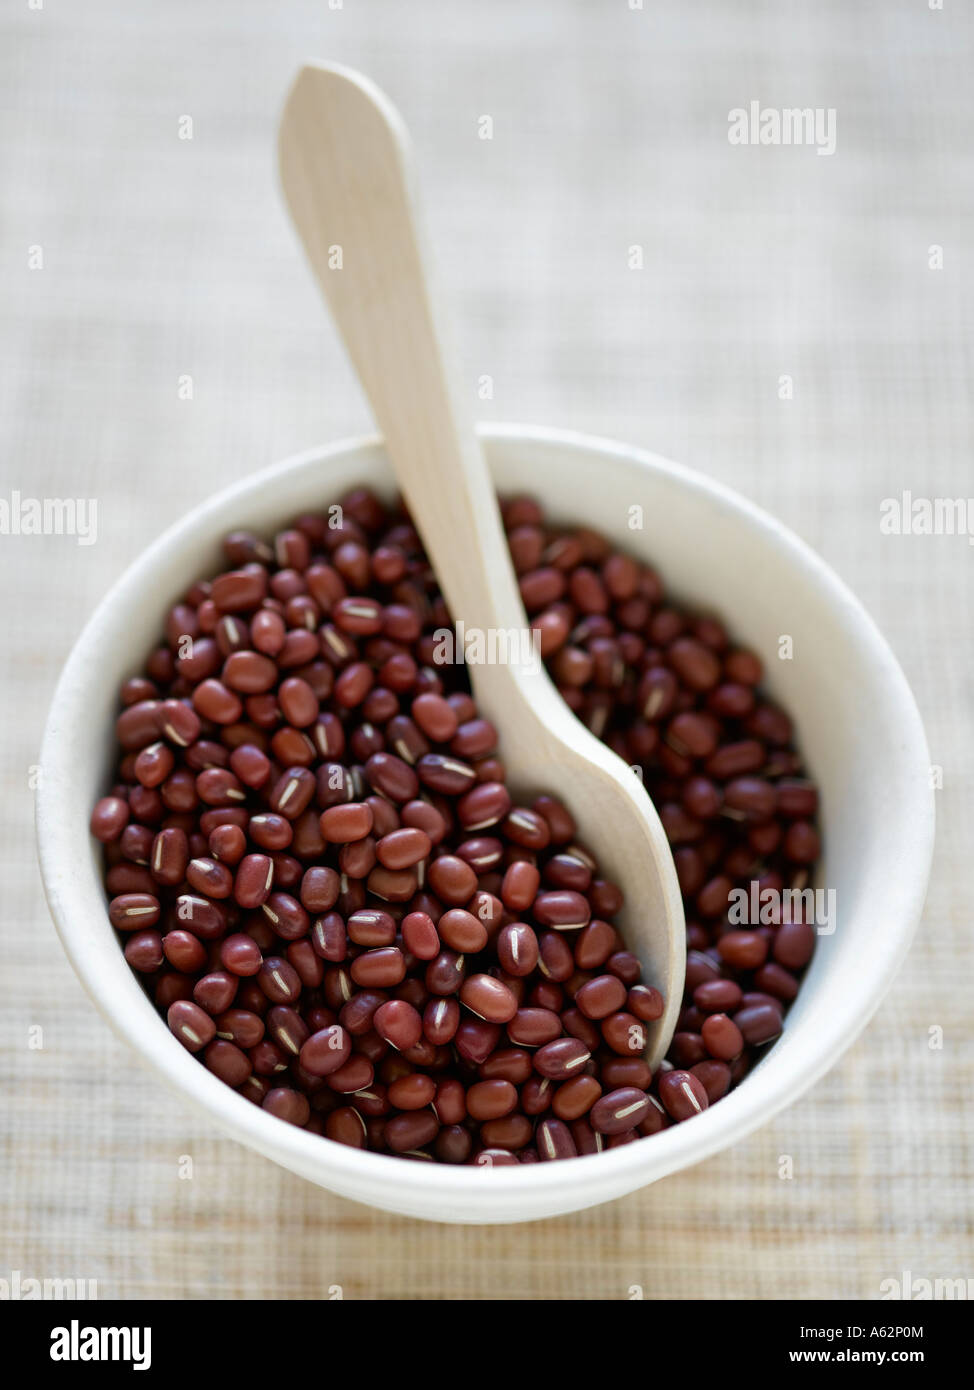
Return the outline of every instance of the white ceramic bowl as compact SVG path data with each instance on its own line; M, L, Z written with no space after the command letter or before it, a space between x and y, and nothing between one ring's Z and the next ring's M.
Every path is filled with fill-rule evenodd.
M110 779L117 691L155 641L168 605L193 579L215 571L221 535L238 526L267 533L303 510L323 508L351 484L367 483L388 494L393 484L379 442L346 441L287 460L224 491L171 528L127 571L99 605L67 662L53 701L43 746L37 816L41 868L48 902L67 953L90 995L113 1027L174 1088L237 1139L314 1183L374 1206L426 1219L471 1223L522 1221L582 1209L620 1196L715 1153L750 1132L801 1094L834 1063L872 1015L904 958L922 909L932 850L934 816L927 746L915 702L893 654L858 601L814 553L770 516L708 479L643 451L559 430L496 425L482 431L499 490L533 493L556 519L583 521L655 564L673 595L725 615L736 637L764 657L770 690L794 716L803 755L821 791L826 850L821 883L837 890L838 924L833 935L820 937L809 975L779 1041L737 1090L699 1116L649 1139L592 1157L513 1168L456 1168L355 1151L282 1123L228 1089L172 1037L127 965L108 921L97 846L87 831L90 810ZM777 660L778 638L785 632L794 639L794 661ZM643 507L643 530L628 529L630 506Z

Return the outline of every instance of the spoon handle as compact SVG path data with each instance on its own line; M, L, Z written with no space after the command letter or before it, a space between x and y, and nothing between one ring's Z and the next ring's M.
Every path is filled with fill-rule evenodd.
M493 487L480 443L461 406L441 340L440 313L432 293L414 193L414 170L410 138L400 116L381 91L358 73L334 65L318 64L303 67L287 100L281 123L279 151L282 186L310 262L381 427L395 474L454 618L462 617L467 628L522 629L525 621Z

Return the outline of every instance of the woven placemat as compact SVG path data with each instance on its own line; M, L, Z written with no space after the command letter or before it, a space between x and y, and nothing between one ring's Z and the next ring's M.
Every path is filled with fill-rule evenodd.
M0 814L4 941L0 982L0 1276L95 1279L102 1297L317 1297L538 1299L876 1297L885 1278L974 1276L970 871L972 812L972 552L965 537L881 536L878 505L885 496L968 496L972 487L971 324L972 14L960 5L887 0L671 5L500 0L488 6L443 1L198 3L7 6L0 55L2 102L0 397L0 495L97 498L98 540L0 535L5 637ZM294 68L308 55L331 56L363 68L389 89L415 131L445 288L454 299L464 375L483 417L559 423L638 442L731 483L787 521L829 560L878 617L916 692L943 777L936 865L925 917L908 964L871 1027L814 1092L736 1148L622 1201L576 1216L514 1228L437 1228L361 1208L307 1185L216 1134L117 1045L69 970L45 910L33 857L32 788L45 707L74 634L113 579L162 527L228 481L290 452L367 427L367 412L299 258L275 188L275 117ZM751 103L835 109L836 150L729 145L728 111Z

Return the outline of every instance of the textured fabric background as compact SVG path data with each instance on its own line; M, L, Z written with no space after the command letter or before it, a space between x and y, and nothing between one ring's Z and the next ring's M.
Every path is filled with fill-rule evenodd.
M0 837L3 931L0 989L0 1276L97 1278L102 1296L320 1298L339 1283L348 1297L619 1299L636 1283L648 1297L875 1297L887 1277L974 1276L971 1234L974 1151L970 860L974 783L971 547L964 537L883 537L878 504L887 495L974 497L971 413L974 15L958 0L932 11L924 0L696 0L692 6L622 0L344 0L209 0L135 6L118 0L9 0L2 10L0 186L0 495L98 498L99 543L84 548L68 537L0 537L4 649ZM876 615L914 686L943 775L936 868L918 941L881 1013L826 1081L737 1148L632 1197L578 1216L515 1228L438 1228L369 1211L307 1185L220 1136L173 1098L114 1041L70 972L44 908L34 860L31 775L52 686L75 634L111 581L158 531L229 480L294 451L368 427L367 411L299 256L275 187L273 131L287 83L303 57L331 56L363 68L388 88L415 132L433 232L472 398L484 373L496 384L480 415L573 426L640 443L726 481L783 518L824 555ZM726 116L755 98L767 106L836 107L837 150L731 147ZM780 1154L794 1157L794 1179L778 1179ZM794 400L778 399L780 375L793 376ZM493 116L493 140L477 138L480 116ZM646 251L642 272L626 263L634 244ZM192 1182L177 1175L182 1154L195 1160ZM943 246L943 270L929 269L930 246ZM927 1046L932 1026L944 1028L943 1050Z

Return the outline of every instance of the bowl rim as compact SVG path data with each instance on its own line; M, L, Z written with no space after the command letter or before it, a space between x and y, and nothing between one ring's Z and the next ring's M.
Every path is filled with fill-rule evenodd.
M138 985L143 1007L116 1007L100 987L95 963L85 953L86 924L96 912L105 926L104 900L78 905L77 870L92 852L88 836L79 837L57 813L57 790L70 782L69 741L63 735L65 722L77 725L80 713L79 687L94 680L87 657L92 634L110 608L135 596L164 552L203 531L229 505L265 488L273 479L312 465L381 449L383 441L379 434L362 434L306 449L269 465L217 491L179 518L138 555L98 602L72 647L53 694L41 748L42 777L35 800L38 853L45 895L66 954L89 995L116 1033L175 1090L239 1141L306 1177L317 1170L322 1185L380 1207L390 1183L420 1207L438 1199L455 1206L467 1201L473 1214L489 1218L490 1209L575 1190L578 1199L562 1210L579 1209L627 1193L657 1178L701 1161L763 1125L810 1088L848 1048L873 1016L903 961L921 916L933 850L934 795L910 807L914 854L889 866L899 883L900 929L887 935L873 958L874 972L862 986L843 995L820 1034L821 1046L792 1055L789 1071L771 1084L741 1086L702 1114L653 1136L653 1147L635 1143L601 1153L596 1173L583 1156L557 1163L500 1167L488 1184L472 1167L415 1162L346 1147L277 1120L225 1085L174 1040ZM648 450L571 429L493 421L476 427L485 444L518 443L607 456L674 479L684 488L755 529L857 628L898 709L902 760L929 769L929 752L918 708L898 661L863 604L817 553L787 526L727 485ZM755 1082L765 1069L760 1066L748 1080ZM161 1031L145 1026L154 1019Z

